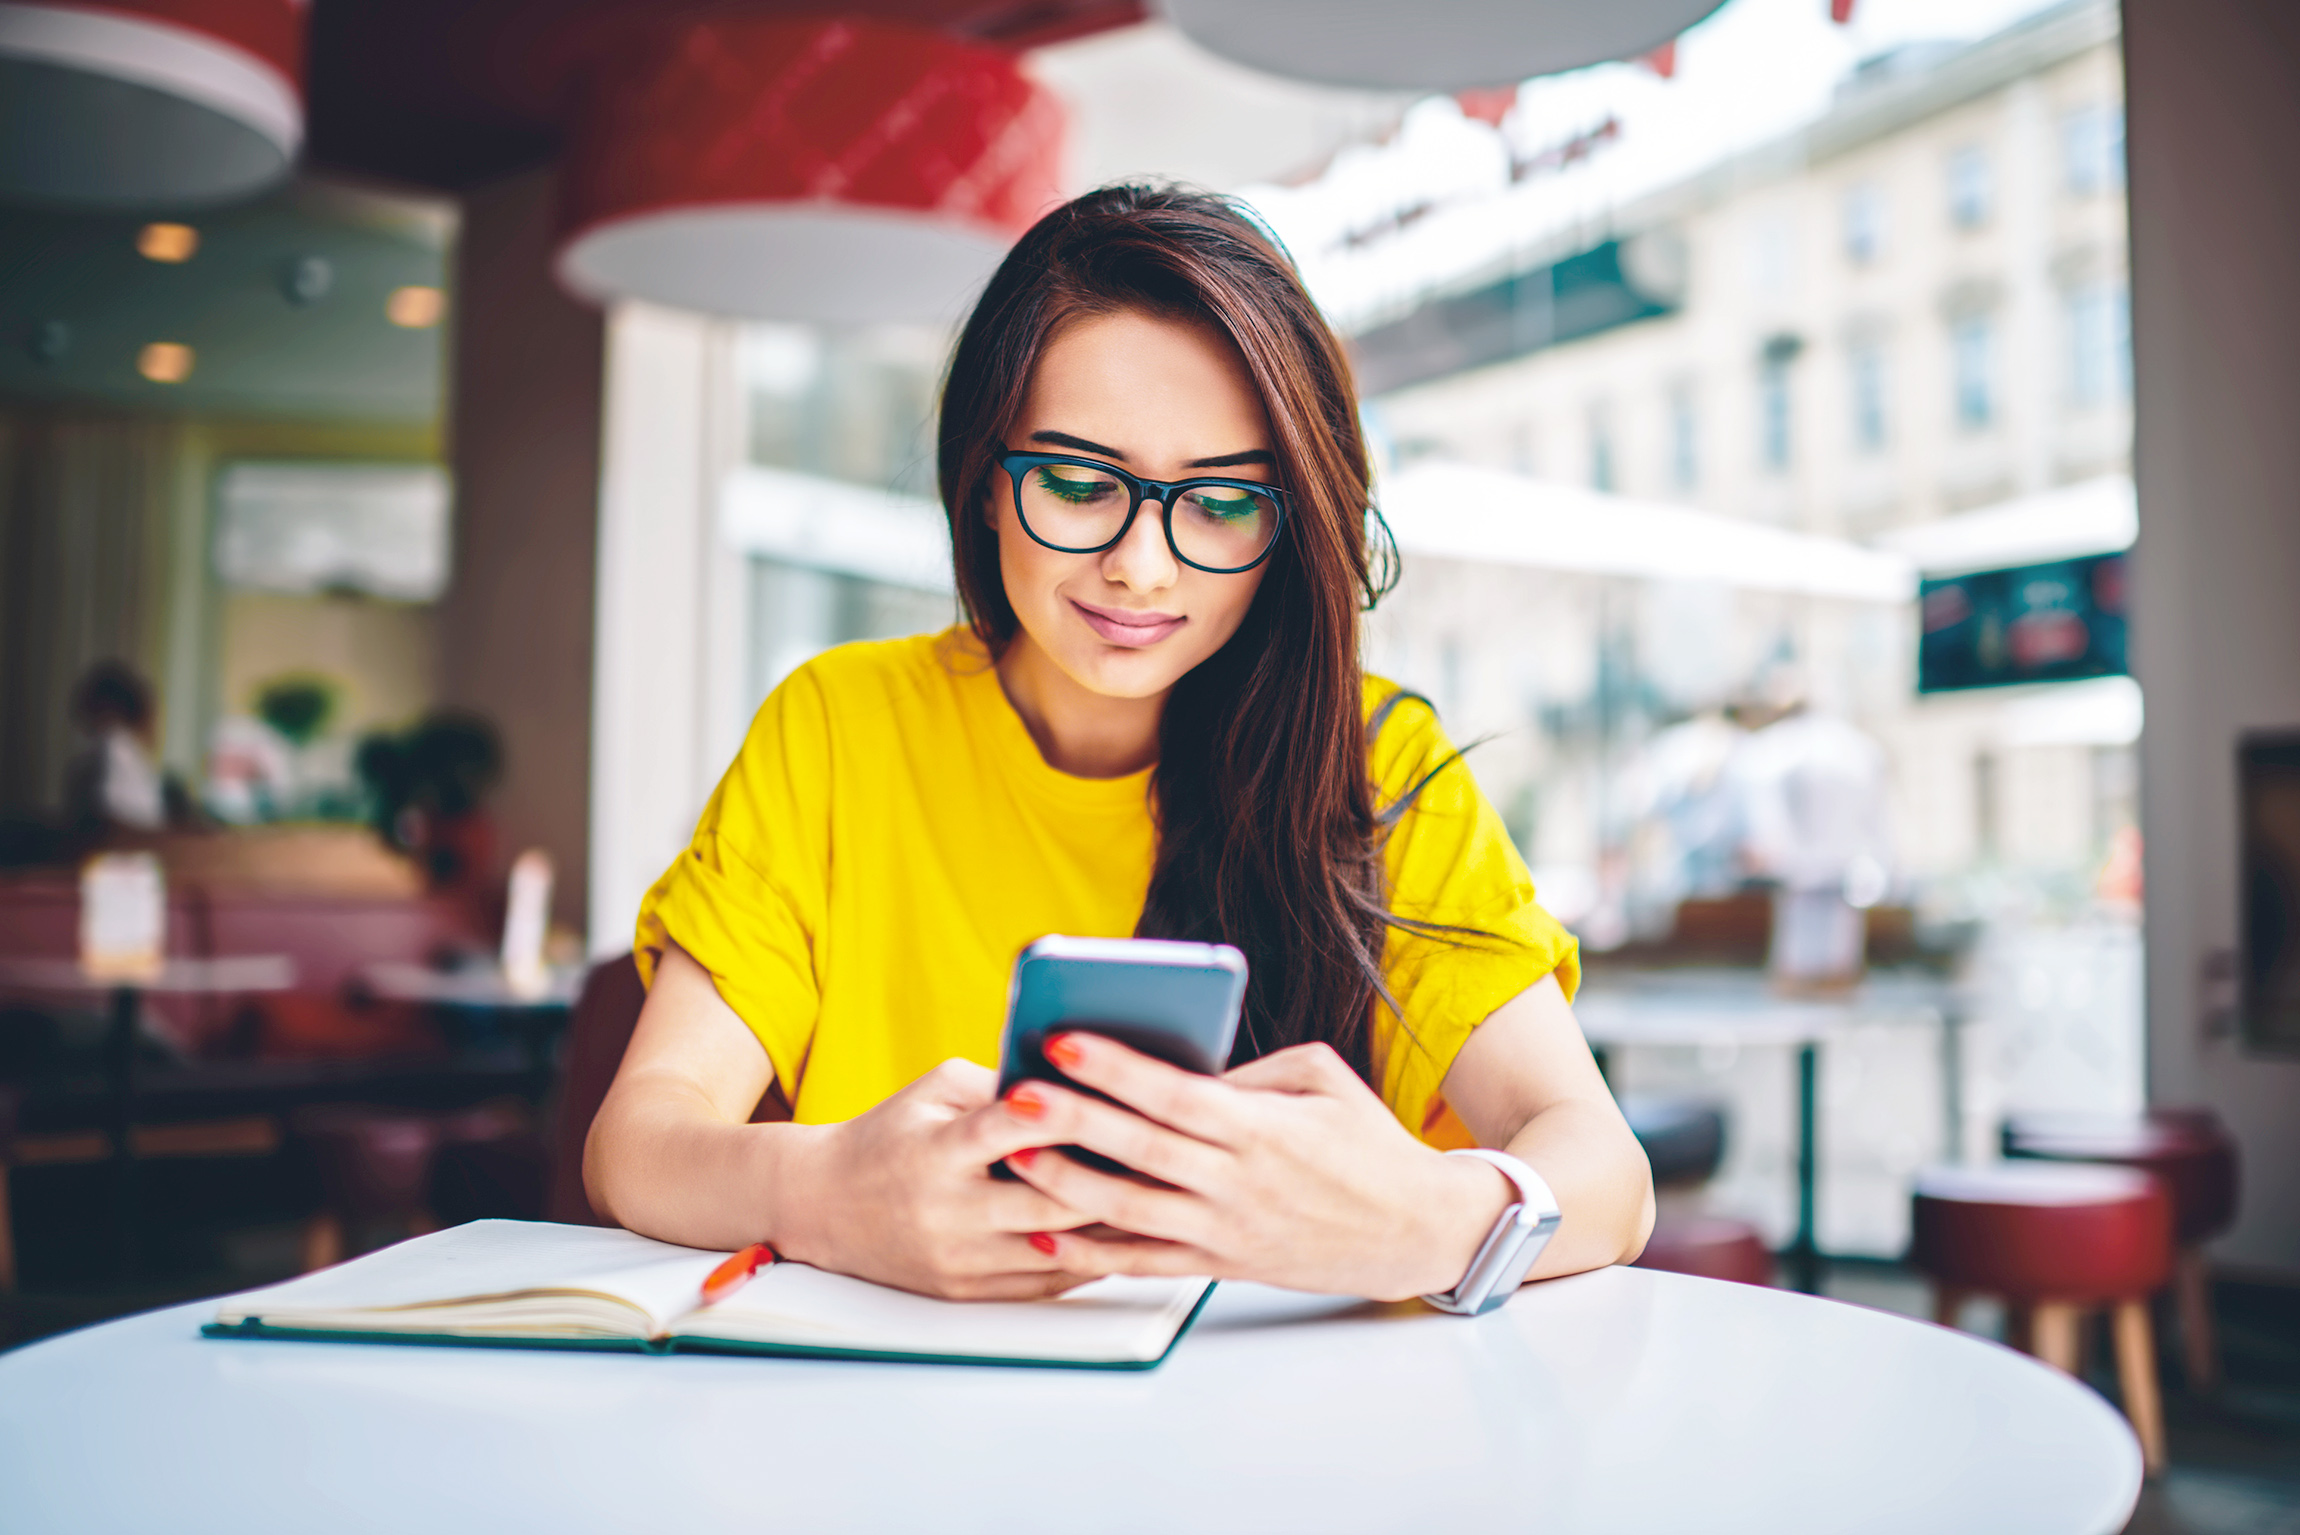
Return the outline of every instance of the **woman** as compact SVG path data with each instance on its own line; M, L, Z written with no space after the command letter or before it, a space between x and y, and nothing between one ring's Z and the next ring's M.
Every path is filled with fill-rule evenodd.
M942 403L939 470L967 627L938 636L839 648L798 669L766 703L686 851L645 899L637 941L650 998L586 1150L592 1203L635 1231L706 1248L766 1240L787 1257L932 1294L972 1298L1040 1297L1108 1273L1191 1273L1393 1299L1456 1285L1517 1190L1498 1167L1441 1148L1502 1147L1545 1177L1564 1214L1535 1278L1632 1258L1651 1225L1651 1179L1567 1008L1578 973L1573 940L1537 906L1523 863L1425 704L1360 671L1358 614L1379 592L1367 549L1368 466L1340 347L1274 243L1225 201L1186 191L1114 186L1055 210L1020 241L989 285L957 345ZM1223 939L1245 950L1252 972L1235 1068L1218 1081L1187 1075L1093 1035L1051 1041L1068 1075L1114 1102L1039 1083L992 1096L1008 973L1018 949L1045 933ZM1089 1146L1158 1181L1112 1177L1043 1147ZM777 1088L792 1122L749 1122Z

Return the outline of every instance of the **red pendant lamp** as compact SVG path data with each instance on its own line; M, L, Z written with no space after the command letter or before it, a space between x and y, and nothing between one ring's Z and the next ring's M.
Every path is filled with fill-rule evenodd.
M198 205L249 197L281 179L291 167L304 135L303 76L305 0L77 0L69 5L0 3L0 200L124 209Z
M1060 197L1061 105L1003 54L919 29L852 20L717 18L677 24L591 64L563 168L563 238L557 272L569 290L594 302L626 297L727 315L824 323L953 318L1014 238Z

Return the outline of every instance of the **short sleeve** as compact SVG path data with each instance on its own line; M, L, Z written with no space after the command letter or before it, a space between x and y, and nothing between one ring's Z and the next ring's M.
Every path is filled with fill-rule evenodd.
M1404 1126L1424 1135L1443 1114L1440 1085L1471 1030L1506 1002L1553 973L1569 1000L1579 987L1578 943L1538 902L1531 874L1501 820L1426 704L1409 696L1390 706L1370 756L1380 804L1403 804L1384 847L1392 914L1442 931L1392 928L1385 943L1384 971L1397 1011L1378 1007L1373 1060L1384 1097Z
M811 668L801 668L784 681L762 706L737 757L706 806L690 844L648 892L641 905L634 950L642 979L650 986L666 942L675 942L709 972L719 993L765 1047L786 1098L794 1102L820 1007L817 958L828 897L831 745L825 699Z

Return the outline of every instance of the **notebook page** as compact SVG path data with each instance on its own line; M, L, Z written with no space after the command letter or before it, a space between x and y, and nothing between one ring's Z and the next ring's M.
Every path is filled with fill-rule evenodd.
M916 1355L1116 1363L1143 1363L1161 1357L1211 1282L1203 1279L1113 1277L1092 1283L1054 1299L1025 1302L958 1302L933 1299L793 1263L776 1263L726 1301L687 1316L673 1329L676 1336Z
M415 1238L330 1268L225 1299L216 1319L228 1325L252 1316L291 1326L291 1316L465 1303L549 1289L592 1290L620 1297L646 1316L649 1325L633 1331L655 1332L695 1302L702 1280L727 1256L654 1241L622 1230L510 1220L482 1220Z

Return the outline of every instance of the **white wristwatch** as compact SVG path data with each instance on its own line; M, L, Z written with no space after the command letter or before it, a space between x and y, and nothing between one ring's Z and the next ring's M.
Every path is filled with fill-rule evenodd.
M1445 1154L1479 1159L1497 1168L1515 1185L1521 1199L1501 1214L1458 1284L1447 1291L1422 1297L1438 1310L1461 1315L1478 1315L1501 1306L1513 1295L1558 1228L1562 1218L1560 1208L1546 1181L1526 1163L1504 1152L1479 1148L1452 1151Z

